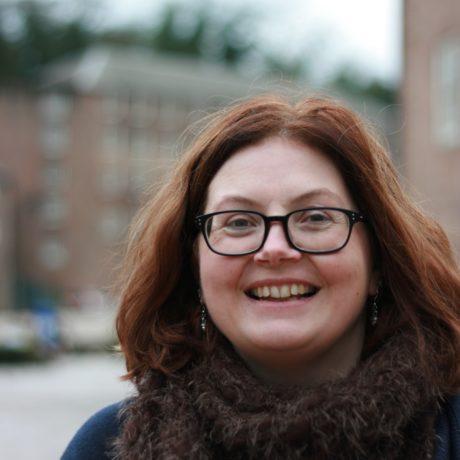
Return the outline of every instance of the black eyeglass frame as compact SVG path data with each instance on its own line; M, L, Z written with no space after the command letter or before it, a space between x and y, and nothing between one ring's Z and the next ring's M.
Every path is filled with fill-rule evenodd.
M337 207L309 207L293 211L283 216L266 216L258 211L241 210L237 209L233 210L218 211L206 214L199 215L195 217L195 224L203 236L207 245L211 251L219 255L233 257L251 254L258 252L264 245L269 234L271 222L281 222L287 242L293 248L303 253L320 255L325 254L331 254L339 251L346 246L350 238L354 225L360 222L367 222L366 217L361 212ZM288 224L288 220L291 215L303 211L314 211L317 210L328 210L339 211L343 213L347 216L349 223L348 235L344 243L339 247L335 249L326 251L319 251L307 250L297 247L292 241L289 235ZM264 222L264 235L261 243L257 249L246 252L235 254L222 253L214 249L211 245L206 234L205 225L207 219L216 215L227 213L236 212L255 214L261 217Z

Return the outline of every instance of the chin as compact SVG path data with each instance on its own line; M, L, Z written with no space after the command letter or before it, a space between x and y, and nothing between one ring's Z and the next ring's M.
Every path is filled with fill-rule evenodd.
M309 334L306 335L304 330L299 331L298 328L280 328L278 325L275 330L270 328L256 333L249 337L248 342L250 342L255 349L277 352L285 352L298 350L308 348L313 340L313 336Z

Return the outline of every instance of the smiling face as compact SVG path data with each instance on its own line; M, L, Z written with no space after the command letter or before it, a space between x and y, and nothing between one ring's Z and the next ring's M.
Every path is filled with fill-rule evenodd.
M368 296L375 294L377 281L373 266L369 238L364 223L359 223L354 226L348 245L336 253L319 255L302 253L288 245L281 222L272 222L265 245L256 253L235 257L218 255L210 250L200 234L198 244L198 255L201 285L204 301L213 323L232 343L237 351L255 372L266 378L276 380L284 379L318 381L348 372L359 358L363 342L365 321L363 312ZM314 206L336 207L357 210L340 173L327 155L301 144L275 136L238 151L227 160L212 180L208 190L204 213L236 209L260 212L268 216L285 214L298 209Z

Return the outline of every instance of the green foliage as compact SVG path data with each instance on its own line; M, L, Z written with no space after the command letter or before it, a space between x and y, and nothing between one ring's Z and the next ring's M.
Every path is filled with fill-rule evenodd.
M203 38L203 33L207 25L208 18L203 15L197 18L196 25L190 34L182 37L178 32L176 25L177 18L181 11L176 7L172 5L167 5L162 15L162 20L158 29L151 32L151 36L150 43L151 47L157 50L166 52L186 54L197 57L201 56L201 45Z
M183 3L167 2L160 14L158 25L145 28L123 27L110 30L92 30L85 16L89 10L81 9L82 13L67 21L60 20L53 16L53 4L48 0L24 0L14 6L0 4L0 26L4 23L2 17L14 8L23 25L19 34L13 37L0 27L0 83L24 83L35 84L39 79L41 69L50 62L82 51L92 44L99 43L127 46L140 46L149 48L157 52L180 54L194 58L222 62L230 66L241 64L260 67L260 71L292 79L304 79L308 74L311 53L304 53L300 56L287 58L256 46L251 34L257 26L259 16L247 8L236 11L226 11L225 16L206 0L192 5ZM396 89L375 79L363 78L356 72L348 68L339 72L333 82L334 86L342 91L356 96L371 97L387 104L395 103Z
M146 42L143 32L136 29L125 28L123 29L114 29L102 31L95 36L94 40L100 43L105 43L120 46L145 46Z
M4 30L0 30L0 80L9 83L19 82L26 83L33 83L37 80L41 67L67 54L81 51L91 44L94 38L82 19L75 19L69 22L61 22L53 19L46 4L40 4L33 2L24 2L16 5L16 11L21 20L22 26L19 36L12 38ZM7 12L5 7L0 7L0 18Z
M234 65L242 61L245 56L252 50L254 45L247 38L248 27L244 27L253 16L247 11L217 19L213 11L208 7L202 6L194 10L187 9L184 5L167 4L162 13L159 27L149 31L148 45L157 51L188 55L195 58L210 59ZM180 21L188 23L186 28Z
M284 59L280 56L271 55L267 55L265 58L264 63L268 73L280 75L283 78L289 78L295 80L305 78L308 73L308 69L304 62L300 59L289 60Z
M31 346L20 348L11 348L5 347L0 345L0 365L9 365L28 364L34 362L43 362L52 357L50 355L48 356L44 354L41 354L37 348L33 346Z
M211 59L236 65L252 49L252 45L245 38L247 34L240 26L252 16L245 13L228 17L224 20L217 20L205 6L194 10L189 10L183 5L167 4L161 14L161 19L158 26L142 30L127 27L110 30L91 30L83 16L75 18L71 21L61 21L52 16L51 3L29 1L19 3L15 6L0 6L0 19L14 7L23 27L18 37L12 38L0 27L0 81L30 83L37 81L42 67L47 64L66 55L80 52L94 43L102 43L120 45L139 45L161 52L181 54L197 58ZM179 22L185 18L194 27L188 27L186 34Z
M343 68L336 76L333 81L333 86L342 91L349 94L373 99L385 104L393 104L397 102L397 92L396 88L388 84L386 84L376 79L363 78L358 72L358 71L352 68Z
M6 38L4 34L0 30L0 79L4 81L7 80L14 80L18 75L18 63L16 50L13 44Z

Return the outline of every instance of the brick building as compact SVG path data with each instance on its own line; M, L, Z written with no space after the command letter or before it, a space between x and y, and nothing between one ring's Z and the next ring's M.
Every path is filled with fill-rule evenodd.
M405 38L404 46L405 64L402 94L404 113L404 126L402 144L404 155L404 173L420 195L416 195L423 207L439 220L447 232L460 256L460 2L456 0L405 0L404 22Z
M101 301L100 291L110 286L121 251L120 244L135 211L141 202L145 188L159 183L181 149L181 133L197 119L232 101L271 88L270 84L259 79L257 85L219 65L200 62L195 60L157 55L145 51L95 47L88 50L81 56L57 64L47 70L41 91L28 93L23 90L0 89L0 165L14 179L18 218L17 232L17 264L21 297L18 304L29 307L40 297L56 297L61 304L72 305L96 304ZM394 132L397 115L370 101L355 100L350 103L359 111L363 111L389 132ZM277 90L283 88L279 81L275 83ZM394 146L397 141L394 136L389 140Z
M79 57L53 66L45 74L45 83L40 92L28 93L23 90L4 89L0 93L0 164L17 185L17 204L20 224L16 230L18 242L18 268L21 275L21 302L29 305L37 297L55 296L65 304L78 304L95 290L109 286L120 250L119 246L131 218L141 201L144 188L159 183L173 160L176 145L184 129L196 119L229 101L247 94L248 83L222 66L200 63L192 60L154 56L150 53L103 48L92 48Z
M10 176L0 169L0 312L12 308L14 301L14 295L16 268L16 259L15 255L16 245L14 228L15 230L15 184Z

